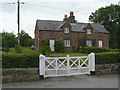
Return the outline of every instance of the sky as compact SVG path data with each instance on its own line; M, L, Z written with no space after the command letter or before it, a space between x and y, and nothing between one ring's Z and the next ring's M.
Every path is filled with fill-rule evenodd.
M20 32L22 29L27 33L33 38L34 38L34 32L35 28L36 20L53 20L62 21L64 17L64 16L66 13L69 17L69 12L72 11L74 12L75 18L78 22L82 22L86 23L90 21L88 19L90 15L90 14L96 10L102 7L108 6L112 4L118 4L118 3L120 0L65 0L67 1L63 0L20 0L20 2L24 2L24 4L21 4L20 7ZM0 0L0 32L6 31L8 32L12 32L17 35L18 32L17 27L17 0ZM14 3L16 4L13 4Z

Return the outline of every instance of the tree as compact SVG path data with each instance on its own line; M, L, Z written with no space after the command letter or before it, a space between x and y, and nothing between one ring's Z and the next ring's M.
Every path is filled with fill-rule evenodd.
M100 24L104 26L106 30L110 31L109 32L110 46L110 48L118 48L118 40L120 40L119 33L120 35L120 29L117 28L120 28L120 6L118 5L114 5L112 4L109 6L104 7L106 8L102 7L100 8L94 12L91 12L93 13L89 16L89 20L92 22Z
M15 35L13 33L3 32L2 35L2 47L5 47L7 52L8 51L9 51L10 46L11 47L15 47L14 46L17 42Z
M31 38L31 36L29 36L29 34L22 30L21 29L20 38L20 42L21 46L27 46L25 47L30 46L33 44L34 44L34 39Z

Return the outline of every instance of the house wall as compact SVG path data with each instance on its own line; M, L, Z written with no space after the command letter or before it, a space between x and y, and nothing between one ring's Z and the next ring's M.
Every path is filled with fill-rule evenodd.
M97 41L93 44L96 44L94 45L98 47L98 43L100 39L101 40L103 41L103 47L105 48L109 48L109 34L105 33L107 34L103 33L97 33L93 32L93 29L91 25L89 23L84 30L85 30L85 32L79 32L71 31L71 25L69 23L65 23L61 28L61 30L38 30L37 26L35 32L35 50L39 52L40 51L41 43L42 39L50 39L48 40L52 39L56 41L62 41L66 39L69 39L70 41L70 47L65 47L65 50L68 51L72 51L74 46L76 48L77 48L81 45L78 43L80 43L84 40L82 39L88 40L92 40L93 43L93 40ZM64 28L67 27L68 27L70 31L68 32L70 33L64 33ZM86 34L86 28L87 30L88 28L91 29L92 33L90 34Z
M76 49L79 45L78 44L82 39L86 37L86 40L89 39L93 41L95 38L96 40L96 41L95 45L98 46L98 42L99 40L103 40L103 47L108 48L109 48L109 34L97 33L93 33L90 35L86 35L85 33L77 32L71 32L68 34L64 34L64 32L62 31L49 31L51 30L47 31L48 30L44 31L46 30L42 31L43 30L39 31L39 35L38 35L40 39L39 41L40 43L38 44L36 44L36 52L37 51L39 51L37 48L40 48L41 46L41 41L43 39L54 39L56 41L63 41L65 39L69 39L70 41L70 47L65 47L65 50L72 51L72 47L74 47L75 45Z

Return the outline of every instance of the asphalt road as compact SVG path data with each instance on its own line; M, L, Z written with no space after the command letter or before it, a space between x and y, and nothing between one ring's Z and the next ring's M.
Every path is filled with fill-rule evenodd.
M31 82L27 82L15 83L5 83L1 86L4 88L118 88L118 75L116 74L117 75L112 75L96 76L82 75L78 75L67 77L57 77L47 78L43 80Z

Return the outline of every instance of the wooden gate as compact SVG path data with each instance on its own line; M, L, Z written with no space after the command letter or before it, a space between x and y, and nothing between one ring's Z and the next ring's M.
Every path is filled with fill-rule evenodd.
M70 57L68 54L67 57L46 57L42 55L39 56L39 65L40 75L43 75L45 79L46 76L47 77L62 76L66 76L75 75L79 74L77 75L84 74L90 74L90 72L94 72L95 70L95 57L94 53L92 53L87 56L74 57Z

